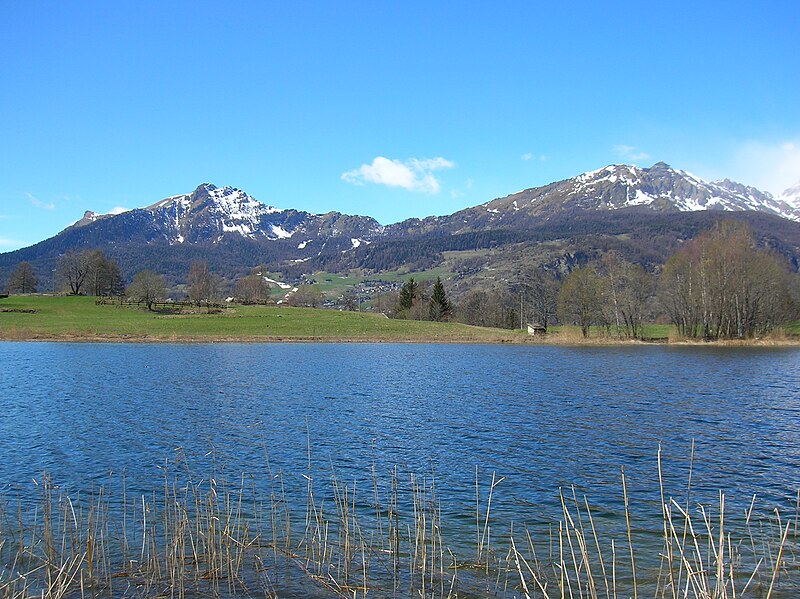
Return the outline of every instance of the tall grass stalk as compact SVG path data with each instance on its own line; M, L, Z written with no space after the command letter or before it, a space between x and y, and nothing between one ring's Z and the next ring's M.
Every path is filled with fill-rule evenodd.
M481 596L584 599L653 596L657 599L736 599L750 596L772 598L793 596L800 588L797 559L797 513L785 519L776 511L765 519L756 517L754 496L737 523L722 492L714 506L689 504L689 498L677 500L666 491L658 454L661 522L649 523L658 541L650 545L634 532L628 477L622 469L622 514L606 509L601 519L587 497L559 491L561 514L553 524L533 528L503 521L503 497L497 490L504 478L494 473L484 490L476 468L475 535L442 518L442 506L448 502L434 474L403 473L395 466L383 481L374 462L363 483L343 481L332 469L329 478L319 476L313 466L309 441L307 472L295 478L271 470L264 486L245 474L230 482L216 475L197 480L190 472L169 472L165 464L160 488L133 496L123 472L120 498L114 483L70 496L45 475L38 484L38 497L20 495L14 519L7 499L0 507L0 598L65 598L235 596L306 594L300 589L342 597L430 597ZM627 546L620 552L620 537Z

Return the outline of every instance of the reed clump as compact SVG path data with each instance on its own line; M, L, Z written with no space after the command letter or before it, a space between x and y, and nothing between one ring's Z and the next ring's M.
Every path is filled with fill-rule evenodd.
M308 472L290 479L272 471L264 484L247 475L231 482L214 477L201 479L164 473L164 480L146 493L131 493L124 480L72 496L43 475L34 496L18 498L16 506L6 501L0 509L0 598L196 597L307 596L360 597L476 597L599 598L636 597L722 599L744 597L790 597L798 594L798 512L787 518L776 511L766 519L755 519L755 496L742 518L733 518L722 492L711 506L690 502L691 477L684 498L671 497L659 479L661 511L660 532L650 523L644 529L633 514L624 470L619 474L623 511L613 525L572 488L558 491L562 516L545 527L518 526L498 516L498 490L506 483L500 474L475 471L475 505L458 523L442 519L442 504L448 501L433 473L421 475L394 468L382 479L374 465L364 481L342 481L333 470L320 478L311 467L310 450ZM472 520L472 531L463 523Z

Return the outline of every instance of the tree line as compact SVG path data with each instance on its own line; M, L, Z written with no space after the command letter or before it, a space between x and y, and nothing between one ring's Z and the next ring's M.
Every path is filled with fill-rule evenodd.
M606 252L599 261L570 269L566 275L553 268L540 267L520 274L517 279L491 289L473 289L462 296L453 312L454 320L476 325L515 328L532 324L545 329L554 324L576 325L585 338L598 328L606 335L629 338L643 338L645 322L665 321L673 324L680 337L712 339L750 338L766 334L781 324L800 318L800 278L783 258L766 248L757 248L749 229L740 223L724 222L686 242L658 272L647 272L639 265L626 261L613 251Z
M545 329L555 324L577 325L585 337L599 328L607 335L641 339L646 322L662 321L673 323L679 336L691 338L747 338L761 335L786 322L797 318L800 304L798 277L784 260L766 248L758 248L745 224L725 221L685 243L660 269L651 272L622 258L612 249L591 263L560 268L542 266L517 273L513 280L498 282L492 287L474 287L453 301L440 277L435 282L407 279L399 291L372 298L372 307L392 317L439 321L451 320L482 326L517 328L532 324ZM149 309L169 295L165 277L150 270L138 271L126 289L119 264L107 258L102 250L68 251L57 260L53 287L74 295L123 296L145 303ZM190 264L185 292L189 302L209 310L227 294L242 304L262 304L274 302L265 264L232 282L227 282L210 270L207 262L199 259ZM40 283L30 263L20 262L7 279L8 293L36 293ZM289 305L319 307L327 300L318 285L308 284L291 289L283 300ZM338 308L352 310L362 306L356 290L348 290L336 302Z

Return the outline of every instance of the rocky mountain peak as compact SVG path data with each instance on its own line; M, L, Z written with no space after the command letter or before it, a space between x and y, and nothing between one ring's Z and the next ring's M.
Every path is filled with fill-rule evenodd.
M85 226L94 222L101 218L108 216L106 215L102 215L90 210L86 210L82 218L75 222L71 227L80 227Z
M584 210L613 210L637 207L662 212L680 212L709 210L720 211L762 211L800 222L800 187L795 193L776 198L755 188L728 180L708 182L688 172L673 167L660 160L648 168L622 164L611 165L542 187L529 189L484 204L481 209L488 213L480 218L481 222L488 220L498 226L512 226L526 217L546 218L565 211Z

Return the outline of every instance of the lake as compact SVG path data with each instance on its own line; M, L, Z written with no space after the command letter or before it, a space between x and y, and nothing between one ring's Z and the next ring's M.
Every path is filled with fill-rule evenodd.
M121 477L130 496L152 493L168 477L196 480L214 477L238 483L244 473L265 494L279 475L287 503L306 510L308 480L355 484L361 494L353 509L369 512L394 477L406 486L411 475L433 487L447 544L472 560L484 526L475 519L477 478L479 512L485 515L493 474L497 482L490 497L491 535L500 543L513 527L552 532L563 512L558 490L596 506L598 523L625 541L624 503L620 468L624 466L631 518L641 546L652 545L662 532L658 464L660 445L665 493L683 506L691 475L691 504L719 505L720 490L732 523L741 522L756 495L752 518L770 519L778 507L785 520L796 519L800 468L800 352L794 349L691 347L572 347L388 344L130 344L0 343L3 416L0 420L0 496L34 500L44 471L66 493L85 496ZM336 488L324 492L335 502Z

